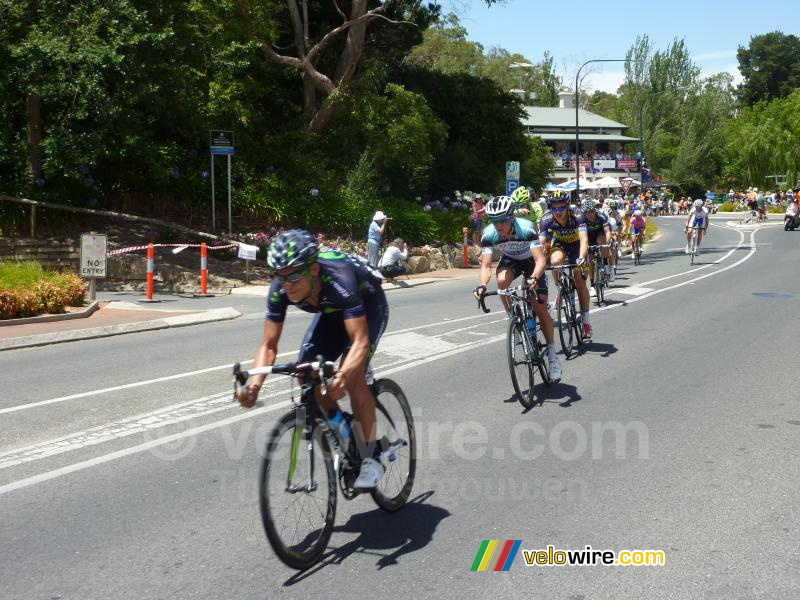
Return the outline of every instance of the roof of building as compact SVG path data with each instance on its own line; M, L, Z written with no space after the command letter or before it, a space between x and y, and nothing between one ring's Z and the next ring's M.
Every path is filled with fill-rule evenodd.
M526 117L522 119L523 125L534 127L570 127L574 129L575 125L575 108L543 107L528 107L526 109ZM628 128L628 126L579 108L579 127L584 128Z
M620 135L606 134L585 133L580 133L580 141L593 141L597 142L602 141L613 142L611 141L624 142L638 142L639 138ZM528 134L540 137L546 141L575 141L574 124L572 133L549 133L531 132Z

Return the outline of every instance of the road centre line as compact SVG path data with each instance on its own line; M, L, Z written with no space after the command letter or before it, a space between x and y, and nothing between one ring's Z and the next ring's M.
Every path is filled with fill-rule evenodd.
M154 384L177 379L194 376L225 369L231 369L232 363L227 364L146 380L105 388L78 393L69 395L0 409L0 415L62 402L87 397ZM468 320L482 318L488 316L482 313L480 314L443 321L431 323L399 330L388 332L383 336L385 338L402 333ZM290 351L276 355L279 358L296 355L298 351ZM246 365L252 363L252 359L241 360L239 364Z
M65 475L137 453L190 436L195 435L287 406L291 403L289 401L249 411L246 413L197 427L184 432L173 434L161 439L148 442L51 471L0 486L0 495L24 488ZM488 345L506 339L506 335L502 334L483 340L466 343L436 355L417 359L400 366L381 371L380 375L388 375L471 350L477 347ZM756 231L750 233L750 251L745 257L726 267L678 284L657 290L627 301L623 304L609 305L592 311L601 312L639 301L652 296L669 291L724 272L737 266L750 259L755 253L757 249L754 238Z
M0 409L0 415L80 398L87 397L178 379L231 368L230 363L198 370L187 372L95 390ZM727 259L735 250L739 248L744 240L744 233L740 230L735 230L740 235L740 240L736 247L731 249L725 256L712 263L684 272L641 283L638 287L643 287L669 279L686 275L718 264ZM385 337L432 327L440 325L485 317L487 314L480 314L427 324L394 331L386 333ZM278 355L279 358L296 354L294 352L286 352ZM650 292L635 299L639 300L652 295ZM242 365L251 364L251 359L241 361ZM716 227L723 229L733 229L711 223ZM592 311L596 312L611 307L605 307ZM615 290L611 289L606 293L614 293Z
M159 439L150 441L105 455L100 456L13 482L0 486L0 496L21 489L102 464L121 458L146 451L159 446L177 441L186 437L193 436L286 407L291 405L291 401L286 401L273 405L249 410L245 413L237 415L218 421L193 428L184 432L169 435ZM506 335L502 334L483 340L462 344L455 348L433 356L421 358L403 365L381 371L380 376L386 376L458 354L465 352L506 339Z

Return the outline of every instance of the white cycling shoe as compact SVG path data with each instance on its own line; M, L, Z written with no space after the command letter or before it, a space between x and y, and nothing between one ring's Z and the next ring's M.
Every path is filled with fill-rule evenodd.
M373 458L367 458L362 460L358 477L352 486L357 489L375 489L386 471L379 461Z
M561 379L562 375L562 369L561 364L559 359L556 355L552 355L547 357L548 363L548 369L550 378L553 383L557 383Z

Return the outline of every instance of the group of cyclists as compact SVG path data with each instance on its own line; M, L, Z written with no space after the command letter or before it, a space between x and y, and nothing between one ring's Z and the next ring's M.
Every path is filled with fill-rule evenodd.
M274 275L267 296L267 308L262 338L254 358L253 367L269 366L275 363L287 308L292 305L315 315L304 337L298 359L300 363L315 360L318 355L331 362L343 357L338 370L324 392L317 388L317 402L325 410L333 429L339 429L343 417L337 401L348 393L356 419L355 432L368 448L374 448L373 456L362 457L355 489L375 489L384 473L379 444L375 444L376 401L368 385L369 363L388 324L389 308L382 287L382 276L362 257L319 247L314 236L305 230L295 229L281 233L271 243L266 260ZM522 274L538 300L530 303L546 339L550 378L555 381L561 380L562 368L555 350L553 321L548 309L547 266L570 265L574 270L575 287L580 305L583 338L591 338L593 333L590 318L590 292L587 281L593 269L604 269L613 280L618 256L617 249L628 232L644 241L646 218L635 204L620 205L614 198L602 203L589 198L572 205L569 192L557 192L532 203L528 189L520 188L511 195L494 197L485 205L485 216L489 222L480 235L481 254L479 284L472 293L478 300L491 279L494 247L502 253L496 269L497 287L504 290ZM236 392L242 407L253 407L266 377L258 374ZM689 216L685 226L706 231L709 213L700 203ZM601 246L600 264L592 265L590 251L591 246ZM509 308L507 298L503 297L504 305Z

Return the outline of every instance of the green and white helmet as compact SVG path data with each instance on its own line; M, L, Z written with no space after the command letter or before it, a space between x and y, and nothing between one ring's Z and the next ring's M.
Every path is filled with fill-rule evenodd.
M516 204L527 204L530 198L530 193L526 187L518 187L512 192L511 197L512 201Z
M590 211L595 209L595 201L592 199L584 199L581 203L581 209L584 211Z
M314 237L307 231L300 229L292 229L278 235L270 245L267 256L267 265L274 270L279 270L310 265L317 260L319 253L319 248Z

